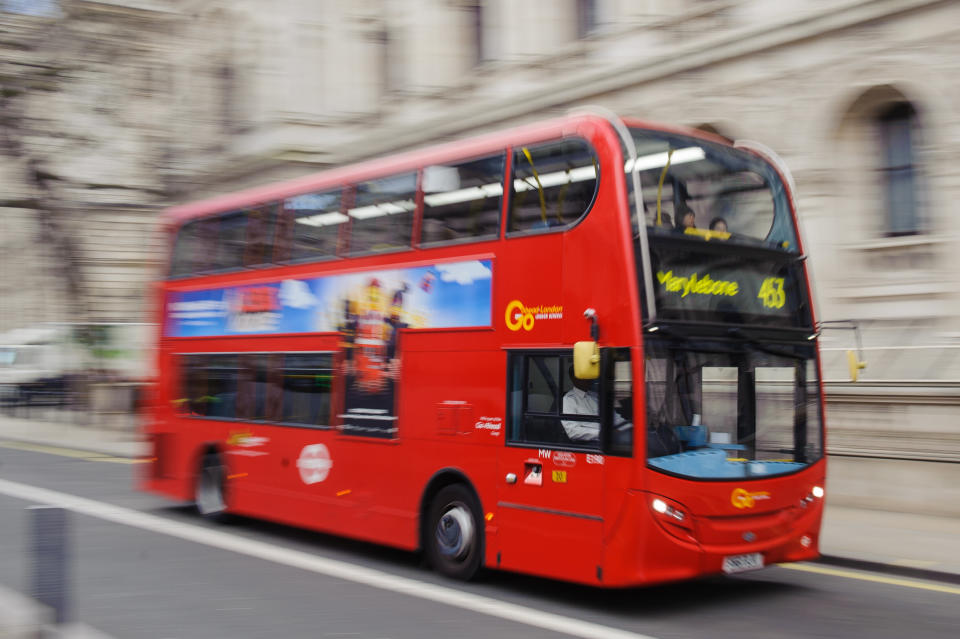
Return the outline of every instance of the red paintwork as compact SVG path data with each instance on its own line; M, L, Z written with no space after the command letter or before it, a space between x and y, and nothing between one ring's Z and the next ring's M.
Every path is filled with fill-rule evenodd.
M589 139L599 154L602 180L593 209L578 225L566 231L483 242L316 263L282 266L158 283L156 288L159 378L153 389L145 430L157 447L140 483L146 490L189 501L202 448L210 443L222 451L228 465L230 511L412 550L418 548L424 492L432 477L445 470L457 471L475 488L486 516L484 565L600 586L621 586L669 581L718 572L724 555L764 551L766 563L807 559L817 555L822 499L802 509L797 506L814 485L824 486L824 461L787 477L745 481L693 481L664 475L645 467L644 437L637 437L633 458L588 459L582 452L555 457L553 451L504 445L504 431L474 428L481 417L506 419L506 348L569 346L590 336L581 311L592 306L601 320L601 346L631 346L635 381L644 379L638 293L620 143L612 127L601 118L582 115L343 168L285 183L178 207L165 214L170 237L186 219L331 186L571 135ZM398 386L399 438L375 440L321 430L177 417L170 401L176 397L174 353L258 351L338 351L341 347L337 333L176 339L163 337L164 301L168 292L265 282L386 267L399 267L473 258L494 260L492 328L405 331L402 337L402 373ZM562 305L564 318L538 321L532 330L507 330L504 311L513 299L528 305ZM295 463L304 446L323 443L334 463L325 482L302 483ZM649 507L651 496L665 497L688 512L686 528L663 521ZM771 493L751 509L736 509L730 498L734 488ZM522 484L526 462L543 463L544 481L540 487ZM725 144L716 136L629 120L628 125L685 134ZM634 408L638 433L645 420L644 392L638 390ZM582 515L578 517L498 506L504 502ZM269 439L259 447L243 448L237 433ZM551 482L551 470L567 470L567 483ZM503 477L512 471L522 480L508 485ZM746 530L757 535L753 544L742 540ZM804 534L813 542L805 549L799 541Z

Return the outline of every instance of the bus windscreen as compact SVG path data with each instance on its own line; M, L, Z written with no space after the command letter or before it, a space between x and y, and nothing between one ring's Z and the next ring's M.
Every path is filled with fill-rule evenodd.
M694 138L637 129L631 129L638 156L635 161L627 160L625 168L629 174L636 168L641 184L643 216L650 237L668 235L682 238L691 242L764 247L790 254L798 253L798 245L785 189L776 171L760 159L744 151ZM628 174L631 204L631 217L635 218L633 203L632 180ZM635 233L637 221L633 219Z

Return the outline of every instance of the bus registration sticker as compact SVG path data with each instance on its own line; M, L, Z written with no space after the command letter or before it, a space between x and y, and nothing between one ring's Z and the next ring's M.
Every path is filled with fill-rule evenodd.
M747 554L728 556L723 559L722 566L723 573L732 574L763 568L764 564L762 553L749 553Z

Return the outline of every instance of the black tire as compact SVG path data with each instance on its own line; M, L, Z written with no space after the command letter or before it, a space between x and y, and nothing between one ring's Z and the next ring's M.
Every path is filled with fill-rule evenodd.
M461 580L471 580L481 567L484 544L483 531L483 522L480 512L480 507L472 491L463 484L452 484L441 489L431 502L424 539L426 554L429 562L436 571L449 577Z
M210 520L223 521L227 508L227 504L225 487L226 469L218 453L208 452L201 459L195 484L195 506L200 515Z

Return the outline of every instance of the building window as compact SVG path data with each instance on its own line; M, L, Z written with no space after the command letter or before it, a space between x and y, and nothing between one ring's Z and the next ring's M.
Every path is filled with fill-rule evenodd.
M596 30L598 25L597 12L597 4L596 0L576 0L577 37L581 39L589 36Z
M487 61L488 54L484 46L484 9L482 1L474 1L469 4L467 8L469 15L470 26L473 43L474 54L473 59L474 65L480 65Z
M882 110L877 119L880 137L881 150L879 171L886 205L886 234L890 236L909 235L921 232L917 198L917 184L914 152L916 121L916 112L909 102L899 102Z

